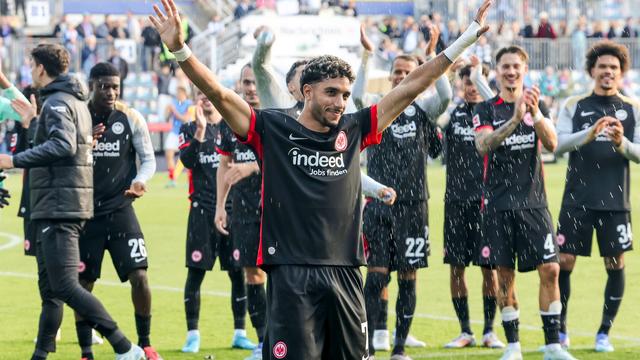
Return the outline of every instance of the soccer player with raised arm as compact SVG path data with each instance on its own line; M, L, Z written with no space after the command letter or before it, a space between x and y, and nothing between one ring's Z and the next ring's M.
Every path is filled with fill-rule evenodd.
M247 310L247 297L243 270L236 266L232 258L233 246L231 237L218 232L212 220L215 216L217 174L221 156L216 150L216 140L222 120L221 116L204 94L197 91L196 120L182 125L179 137L180 160L189 171L191 204L188 223L186 247L186 265L188 270L184 293L185 312L188 332L186 342L181 351L191 353L198 353L200 346L200 334L198 328L200 308L200 288L206 272L212 270L216 259L219 258L221 270L226 270L231 281L231 305L234 321L234 332L231 347L252 350L256 347L246 336L245 321ZM225 205L229 214L231 204L228 200Z
M569 338L567 330L567 310L570 293L570 276L576 264L577 256L591 256L593 229L595 229L599 249L608 277L604 292L604 302L601 325L597 332L595 346L596 352L610 352L614 350L608 335L621 303L625 285L625 252L632 250L632 245L629 161L640 162L640 102L620 94L619 85L631 62L628 48L610 41L602 41L594 45L586 54L586 70L594 81L593 93L568 98L561 108L557 125L558 143L557 154L569 152L565 189L558 221L558 242L560 246L560 292L563 309L561 319L561 343L569 347Z
M541 158L541 145L550 151L555 150L557 143L555 129L543 102L539 102L539 88L524 89L523 81L528 69L528 53L518 46L511 46L499 50L496 56L497 74L500 85L500 93L491 99L476 105L472 121L475 129L475 143L479 153L484 157L484 185L481 208L482 213L481 236L478 263L482 266L496 267L499 287L498 303L508 344L501 360L517 360L522 358L518 329L519 325L519 308L515 292L516 257L518 270L522 272L537 270L540 279L539 304L546 344L544 355L544 360L570 360L575 359L559 345L559 324L561 309L558 286L559 258L551 216L548 210Z
M461 68L458 73L464 94L464 101L450 113L449 120L444 126L446 179L444 223L444 263L450 264L450 287L453 306L461 327L460 335L444 346L448 348L461 348L475 345L476 341L471 329L468 299L468 291L465 276L465 268L471 263L477 265L477 250L480 239L480 205L482 194L483 161L475 147L475 139L472 121L474 107L484 99L471 80L471 73L477 68L483 69L481 64L470 65ZM484 325L482 341L483 346L493 348L501 348L505 346L498 338L492 327L496 311L497 278L496 272L489 267L480 267L482 274L482 288L484 316ZM485 77L488 69L484 68ZM493 93L488 98L493 98Z
M452 97L452 91L447 75L441 75L435 83L436 93L429 96L421 96L406 107L382 137L380 145L367 150L367 166L369 175L394 188L398 195L397 201L391 208L378 201L368 202L363 212L363 232L369 248L367 276L364 290L368 322L376 331L370 332L371 354L379 347L388 347L388 330L378 331L376 324L381 312L386 312L386 302L381 299L381 292L386 291L391 271L397 271L398 293L394 346L392 353L392 360L407 359L405 348L416 305L416 281L418 269L427 267L427 258L430 250L427 201L429 197L426 178L426 163L430 149L435 145L441 149L440 139L429 136L435 129L437 119L446 109ZM398 87L409 74L419 66L419 59L409 55L399 55L393 61L388 79L392 88ZM373 45L361 40L365 48L362 63L354 85L354 101L358 107L364 106L369 52L373 52ZM431 41L427 49L428 59L435 57L436 41ZM433 39L438 39L439 32L436 26L431 26ZM361 26L361 39L366 37ZM376 103L378 99L371 99L368 103ZM413 343L420 342L412 338Z
M90 71L89 80L91 95L88 105L92 120L95 142L93 151L94 217L85 224L79 240L80 256L79 278L82 286L92 292L95 282L100 278L104 253L108 251L120 281L130 283L136 328L138 336L138 345L144 350L147 360L162 359L151 345L150 339L151 319L151 294L147 273L147 252L145 240L132 203L145 194L147 181L155 174L156 162L146 121L139 112L119 101L121 80L119 70L110 63L103 62L95 65ZM76 314L76 328L83 358L92 359L92 325L84 320L80 314Z
M452 62L488 28L482 25L491 1L484 1L473 24L443 53L413 71L377 104L352 114L343 115L354 77L350 66L338 58L327 55L311 59L301 74L301 87L306 104L297 120L277 111L254 109L232 90L222 87L215 75L193 56L181 37L179 12L172 0L163 0L164 14L157 6L151 20L189 78L207 95L239 140L249 145L256 153L262 171L262 222L257 264L268 271L268 324L263 350L263 359L368 359L368 331L364 305L362 278L358 267L364 265L363 246L360 236L360 182L359 155L361 150L380 141L384 130L429 86L448 69Z

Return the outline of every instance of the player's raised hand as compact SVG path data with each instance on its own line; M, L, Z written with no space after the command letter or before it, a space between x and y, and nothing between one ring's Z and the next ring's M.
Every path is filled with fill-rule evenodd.
M217 229L221 234L225 235L229 235L229 233L227 229L227 214L226 210L223 205L221 208L217 207L216 210L214 218L214 223Z
M596 121L596 123L589 128L588 138L588 142L594 141L597 137L598 136L605 131L605 130L609 125L609 120L613 118L606 116L605 116Z
M205 117L202 105L202 101L198 99L198 101L195 108L195 120L196 128L199 130L204 130L206 127L206 117Z
M366 51L371 52L369 53L374 52L375 46L371 40L370 40L366 34L366 30L365 25L364 23L361 23L360 28L360 42L362 46Z
M527 106L527 111L530 112L533 117L536 117L539 110L539 104L540 90L535 84L531 89L525 89L524 96L525 102Z
M514 119L519 123L520 122L524 119L524 117L527 112L527 98L526 94L523 94L516 100L515 105Z
M30 103L27 103L22 100L18 99L13 99L11 103L11 107L20 115L23 128L29 128L31 121L37 114L37 106L35 96L32 94L30 97Z
M624 129L621 122L617 119L609 116L608 125L605 130L605 133L612 143L617 147L621 145L624 137Z
M479 37L485 33L489 30L489 26L485 25L484 25L488 12L488 10L492 4L492 0L484 0L484 1L478 10L478 11L474 20L482 27L478 30L477 35Z
M427 46L425 51L427 56L434 55L436 50L437 44L441 33L439 27L435 24L431 23L428 27L429 27L429 42Z
M142 197L147 190L146 191L146 186L143 182L135 181L137 182L133 182L128 190L126 190L124 195L129 198L138 198Z
M470 63L472 67L480 66L481 62L478 56L474 55L471 55L469 58Z
M271 30L270 28L265 25L260 25L254 32L254 37L258 42L270 47L271 46L272 46L275 41L275 35Z
M153 8L157 16L149 15L149 19L159 33L162 40L166 45L170 51L174 52L181 49L183 46L185 41L180 18L179 12L173 0L162 0L164 10L164 14L157 5L153 5Z

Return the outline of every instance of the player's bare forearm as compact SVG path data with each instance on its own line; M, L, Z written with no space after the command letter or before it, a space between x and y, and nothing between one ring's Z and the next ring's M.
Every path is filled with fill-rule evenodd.
M242 137L246 137L250 126L251 110L248 104L236 93L220 84L213 73L193 55L183 62L179 62L180 66L188 77L207 97L220 113L233 131Z
M6 89L10 87L11 87L12 84L11 83L7 78L4 73L0 70L0 88L2 89Z
M499 147L502 142L515 131L520 122L513 118L509 120L502 126L496 130L484 129L477 132L475 140L476 148L481 156L483 156L495 149Z
M412 102L444 73L451 66L452 62L442 53L441 54L412 71L403 81L380 100L377 110L378 120L378 131L381 132L393 122L405 109Z
M224 209L229 191L231 186L225 181L225 176L231 162L230 156L223 155L220 157L220 161L216 176L216 208Z
M544 119L535 123L534 126L535 131L542 144L547 151L554 152L558 145L558 138L553 123L548 119Z

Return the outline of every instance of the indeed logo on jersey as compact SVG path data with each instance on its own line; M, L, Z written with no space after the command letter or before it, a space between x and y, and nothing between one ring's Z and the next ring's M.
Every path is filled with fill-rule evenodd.
M462 126L462 125L458 123L454 123L453 126L454 135L461 136L462 136L464 141L474 141L475 139L475 135L474 128L467 126Z
M94 147L93 154L94 158L101 157L120 157L120 140L117 140L113 142L97 142Z
M207 165L211 164L213 169L214 168L218 168L219 166L220 159L221 155L217 153L210 154L206 154L200 151L199 156L199 163L202 165Z
M235 161L238 162L249 162L256 161L256 159L255 154L250 150L242 151L236 150L234 151L235 155Z
M399 124L392 124L391 127L392 133L394 137L402 139L416 136L417 127L415 121L411 121L411 122L403 125Z
M518 150L529 149L535 147L535 133L531 132L530 134L514 134L505 139L503 143L505 147L506 146L510 146L510 150Z
M328 155L323 155L318 152L307 154L303 153L302 149L295 147L288 151L288 155L292 158L292 165L305 168L309 175L315 176L332 177L340 176L348 173L348 171L345 167L343 153Z

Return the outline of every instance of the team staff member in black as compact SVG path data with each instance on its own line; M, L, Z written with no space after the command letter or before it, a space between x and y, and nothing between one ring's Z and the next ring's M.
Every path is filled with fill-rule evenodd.
M266 275L256 264L259 249L261 209L261 177L255 153L248 145L238 142L231 129L226 123L221 123L216 142L216 149L220 154L220 164L217 174L217 185L215 224L218 230L224 235L228 235L226 205L229 192L231 190L232 205L231 224L230 228L233 239L233 259L235 264L245 270L247 288L247 307L252 324L256 331L259 342L253 353L247 360L260 360L266 324L266 314L267 310L265 285ZM240 85L243 98L253 108L261 107L261 101L257 93L255 78L250 64L246 64L241 70Z
M557 236L560 247L561 270L559 279L561 299L563 306L561 321L561 338L565 345L569 345L566 323L567 306L570 294L570 275L575 266L577 256L590 256L592 236L595 227L600 254L603 258L608 278L604 293L604 303L602 321L596 337L595 350L599 352L609 352L614 350L609 340L608 334L619 308L623 296L625 284L624 270L625 266L624 253L632 249L629 160L640 163L640 103L620 94L619 85L630 64L630 56L626 47L609 41L596 43L586 54L586 70L594 80L594 89L591 94L569 98L561 108L557 126L559 141L557 153L570 152L566 178L566 184L559 219Z
M42 298L42 312L48 315L41 315L37 341L32 360L45 359L49 352L55 352L55 336L62 319L62 311L64 302L77 312L110 342L118 360L138 360L144 357L144 351L125 337L99 301L95 297L80 286L78 279L78 240L85 221L93 216L93 189L91 116L85 102L87 98L86 90L78 80L68 75L69 55L63 46L47 44L32 49L32 74L34 86L39 89L43 100L42 112L38 119L33 148L13 156L0 155L0 169L14 168L29 168L30 181L31 219L35 222L37 238L37 257L40 293Z
M363 213L363 231L369 248L367 277L364 289L368 322L374 327L385 305L380 297L389 281L391 271L397 271L398 291L394 345L392 360L406 359L405 348L416 305L416 281L418 269L427 267L427 258L430 251L427 201L429 196L426 175L426 161L429 156L437 157L442 147L439 138L431 136L436 130L435 121L446 109L452 97L452 90L447 77L443 75L435 83L436 93L428 96L421 96L409 105L383 135L380 145L367 150L367 167L369 175L394 188L398 195L396 202L391 208L378 201L368 202ZM388 78L392 88L398 87L410 72L419 67L421 59L408 55L399 55L393 61ZM364 90L367 86L368 58L373 49L373 45L360 39L365 49L362 62L354 87L354 101L360 108L366 103ZM370 342L374 345L369 351L373 355L378 345L388 346L388 339L381 340L373 337L381 332L371 331ZM427 58L435 57L436 42L432 40L427 47ZM435 25L431 29L435 40L440 32ZM379 99L371 99L370 104L376 103ZM366 37L361 27L361 38Z
M472 121L476 132L475 144L480 155L485 157L481 236L479 260L480 265L496 266L499 286L498 299L506 336L509 343L501 360L522 359L518 335L519 313L515 292L515 270L517 257L519 271L537 270L540 278L539 305L546 342L544 358L548 360L562 359L569 360L575 359L559 345L559 322L561 307L557 278L559 271L557 245L551 217L548 210L540 154L540 142L548 151L555 151L558 139L544 103L538 101L540 92L537 88L525 89L522 82L528 70L528 54L520 47L512 46L502 49L496 55L497 75L500 86L499 95L489 100L476 105Z
M206 272L213 269L216 257L220 260L221 269L226 271L231 281L231 304L234 320L234 334L231 347L252 350L256 346L246 337L245 320L247 310L246 291L243 270L234 264L232 257L232 238L218 232L212 220L215 215L217 174L221 155L217 153L215 144L221 121L221 116L204 94L197 92L196 121L182 125L179 137L180 160L190 172L190 197L191 205L188 222L186 248L186 264L188 271L184 294L185 311L188 333L182 352L198 353L200 345L200 335L198 328L200 305L200 288ZM225 205L230 213L230 201Z
M471 80L472 65L465 65L458 72L464 94L464 101L451 112L448 123L444 126L446 178L444 225L444 263L450 264L450 286L453 306L461 326L461 332L459 336L444 346L448 348L460 348L475 345L475 339L471 330L468 301L468 292L465 276L465 268L471 263L477 264L477 249L480 238L480 202L482 194L482 175L483 171L482 160L476 149L472 118L475 105L484 100ZM505 346L498 338L493 329L496 306L497 281L496 272L488 267L481 267L484 316L485 321L482 342L484 346L492 348L501 348ZM483 66L484 77L488 74L488 68Z
M109 251L115 268L121 281L130 281L139 346L143 348L147 359L155 360L160 358L150 342L151 308L151 293L148 282L147 271L148 266L146 244L132 204L134 200L143 196L146 191L146 182L154 175L156 164L151 141L145 120L139 112L118 101L120 93L120 73L112 64L104 62L94 66L89 73L89 85L92 93L89 105L96 140L93 151L94 217L86 223L79 240L81 265L79 271L80 283L91 292L100 274L105 250ZM76 327L83 358L92 358L91 341L91 325L77 315ZM136 164L136 156L140 162L140 168Z
M484 1L476 20L457 41L441 55L418 68L376 105L353 114L343 115L353 74L348 64L334 56L322 56L311 60L303 71L300 82L306 105L297 120L277 111L255 110L231 90L222 87L213 74L191 54L180 32L180 18L173 0L162 0L167 16L155 5L156 17L150 18L185 72L213 103L234 132L255 150L262 169L263 203L261 237L257 263L269 270L269 324L263 354L263 359L367 359L367 323L365 318L361 276L358 267L364 265L363 246L360 236L360 185L359 154L361 150L380 141L382 133L405 108L443 73L460 54L489 28L482 26L490 1Z

